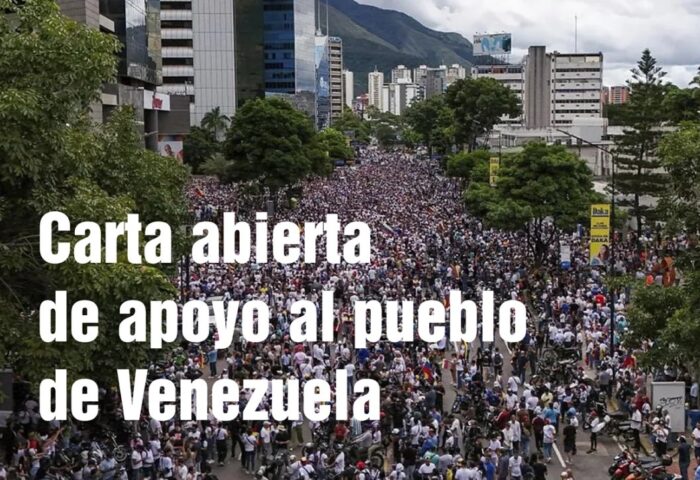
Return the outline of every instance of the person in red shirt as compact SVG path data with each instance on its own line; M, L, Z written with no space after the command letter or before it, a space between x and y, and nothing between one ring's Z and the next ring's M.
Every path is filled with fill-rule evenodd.
M338 423L337 421L334 431L335 441L341 443L344 441L348 433L348 429L344 422L343 421L339 421Z

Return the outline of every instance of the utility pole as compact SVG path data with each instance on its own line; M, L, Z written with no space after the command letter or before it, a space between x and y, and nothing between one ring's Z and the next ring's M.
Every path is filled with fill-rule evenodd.
M616 157L614 153L607 149L561 129L554 129L557 131L577 140L579 142L593 147L611 156L611 203L610 222L611 226L610 249L610 261L608 274L610 278L614 280L616 275L615 264L616 249L615 226L615 216L616 194L615 186L616 176L615 168L616 162ZM612 361L615 350L615 327L616 323L615 316L615 304L616 300L615 295L615 285L613 281L609 294L610 310L610 326L609 330L610 340L610 352L612 375L612 381L615 382L616 374L616 368Z

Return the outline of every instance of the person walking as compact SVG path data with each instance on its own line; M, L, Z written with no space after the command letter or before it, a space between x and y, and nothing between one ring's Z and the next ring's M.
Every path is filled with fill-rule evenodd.
M548 419L547 419L543 428L543 450L546 462L549 463L551 462L554 439L556 432L556 428L552 425Z
M690 465L691 455L691 448L686 439L685 436L680 436L679 439L678 452L678 456L679 472L681 476L681 480L688 480L688 470Z
M564 444L564 448L566 456L566 460L568 465L572 465L572 457L576 455L576 438L577 430L575 425L571 418L569 418L566 425L563 430Z

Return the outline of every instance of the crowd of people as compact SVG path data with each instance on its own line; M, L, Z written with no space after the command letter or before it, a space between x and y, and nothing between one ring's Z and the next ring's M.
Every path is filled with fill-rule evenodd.
M270 306L273 334L267 342L254 344L239 338L228 351L218 351L210 344L183 344L149 368L153 377L297 378L333 380L335 370L345 369L350 386L359 378L374 378L382 387L381 421L373 422L348 421L230 422L160 422L145 417L136 425L112 419L115 444L128 446L126 459L120 464L105 429L76 424L45 425L30 406L18 416L6 449L6 465L32 480L62 476L76 480L157 478L191 480L218 474L238 461L243 472L272 480L309 478L491 480L546 479L558 444L563 446L565 465L561 478L573 478L578 437L589 436L588 454L594 455L609 399L615 398L632 419L634 448L648 425L653 427L659 455L664 455L668 428L664 412L655 412L646 394L647 376L636 364L634 353L621 347L630 292L622 290L612 297L603 284L604 268L590 268L586 236L575 234L561 237L571 246L571 266L564 271L559 264L558 245L552 245L545 265L532 265L525 234L491 229L464 210L459 183L442 176L439 164L406 151L386 152L370 150L361 152L359 166L338 169L329 177L308 181L295 208L279 206L274 219L298 223L322 221L327 213L338 213L341 222L366 221L372 229L372 260L368 265L331 264L197 265L187 262L185 273L176 280L182 299L262 301ZM447 306L450 290L462 290L465 299L480 299L484 290L492 290L497 300L519 299L529 307L528 331L522 343L506 345L500 341L469 344L390 343L383 339L363 349L353 349L353 304L359 300L439 300ZM301 298L319 304L322 290L333 290L337 340L331 344L294 344L289 340L290 304ZM662 246L656 238L621 238L612 265L620 272L656 281L657 265L684 242L680 238ZM193 220L219 221L224 211L245 211L242 191L209 178L197 178L187 191ZM78 451L83 458L62 466L45 460L65 451ZM116 404L117 392L105 390L102 402ZM684 372L668 370L668 377L683 378ZM611 297L616 317L612 328ZM242 407L250 392L242 392ZM639 254L639 243L649 246Z

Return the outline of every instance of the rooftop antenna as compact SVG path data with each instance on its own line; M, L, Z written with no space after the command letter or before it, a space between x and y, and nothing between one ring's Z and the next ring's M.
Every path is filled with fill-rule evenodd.
M578 30L577 25L578 27L577 15L575 15L575 46L574 53L578 53Z
M328 0L326 0L326 35L330 35L329 28L329 4Z

